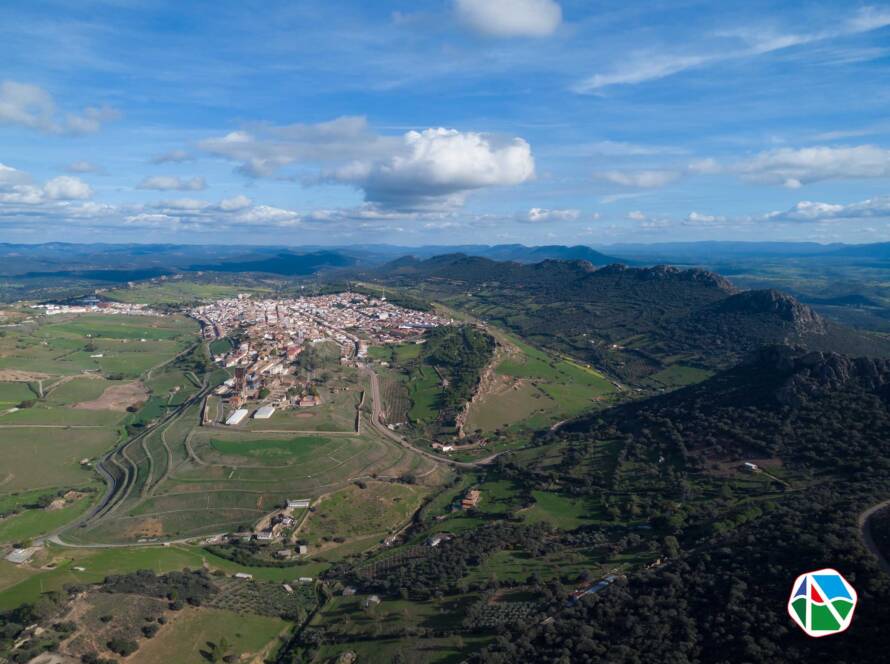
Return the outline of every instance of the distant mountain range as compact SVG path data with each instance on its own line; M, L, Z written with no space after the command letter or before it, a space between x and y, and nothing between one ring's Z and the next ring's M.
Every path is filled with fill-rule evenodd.
M795 243L693 242L689 243L628 244L594 247L579 245L526 246L521 244L486 245L482 244L444 246L434 245L414 247L378 244L339 246L263 246L140 244L74 244L66 243L20 244L0 243L0 275L26 277L73 276L95 280L124 281L140 278L141 270L153 270L153 275L200 271L249 272L299 276L334 268L379 266L401 257L410 256L420 260L455 253L501 261L533 263L549 260L583 260L597 267L618 263L629 265L652 265L662 263L693 265L718 265L724 262L735 265L741 262L774 261L786 258L823 264L849 263L890 267L890 243L859 245Z
M584 359L623 380L639 382L680 361L684 365L713 369L729 366L754 349L767 344L798 344L809 349L867 355L890 355L890 342L827 320L791 296L772 289L739 291L725 278L710 271L662 266L639 268L615 264L599 268L586 261L545 261L533 264L501 262L459 253L426 259L402 258L368 272L368 278L425 292L427 297L443 300L548 347Z

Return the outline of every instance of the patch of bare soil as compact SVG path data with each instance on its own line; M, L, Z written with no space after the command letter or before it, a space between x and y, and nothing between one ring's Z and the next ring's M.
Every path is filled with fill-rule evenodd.
M164 536L163 522L158 518L144 518L136 521L126 531L126 535L130 537L149 538L156 538Z
M77 403L71 407L78 409L95 410L125 411L129 407L144 402L148 397L148 391L139 380L119 385L114 385L106 388L100 397L94 400Z
M7 382L28 382L48 379L52 377L51 375L39 372L16 370L18 369L0 369L0 381Z

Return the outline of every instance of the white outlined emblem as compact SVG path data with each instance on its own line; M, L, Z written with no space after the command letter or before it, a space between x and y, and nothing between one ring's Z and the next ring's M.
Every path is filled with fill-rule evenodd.
M806 573L799 576L793 584L788 603L788 612L791 617L805 633L812 637L823 637L842 632L848 628L851 622L858 599L857 593L850 583L837 571L830 568L826 568Z

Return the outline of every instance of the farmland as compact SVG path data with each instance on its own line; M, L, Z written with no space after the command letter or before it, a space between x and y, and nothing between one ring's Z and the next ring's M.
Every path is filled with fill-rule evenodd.
M8 331L0 340L0 376L13 379L0 383L0 397L7 408L0 413L0 452L4 459L0 480L0 494L36 488L54 488L79 485L91 477L91 469L80 464L81 459L94 459L112 446L120 438L126 418L125 407L143 401L141 386L131 381L170 359L193 340L194 323L181 317L91 315L43 317ZM132 393L132 398L116 399L110 397L122 390ZM33 473L34 461L40 463L41 473Z
M190 609L150 640L129 660L135 664L190 664L203 660L209 644L217 644L223 641L228 643L232 652L257 656L276 648L278 635L284 633L290 624L279 618L242 614L216 609Z
M306 520L300 533L301 538L308 540L312 549L323 549L374 535L381 537L405 523L419 506L421 498L428 492L425 488L393 483L365 482L363 487L352 485L322 497Z
M548 353L505 333L495 333L501 342L500 350L490 383L476 401L471 405L467 420L467 429L489 433L497 429L533 430L543 428L590 410L608 404L615 391L613 384L595 370L567 358Z

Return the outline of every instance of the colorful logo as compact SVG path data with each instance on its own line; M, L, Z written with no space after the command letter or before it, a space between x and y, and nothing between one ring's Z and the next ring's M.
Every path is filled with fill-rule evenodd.
M788 611L790 616L801 628L804 632L813 637L822 637L842 632L849 627L858 599L856 591L846 579L836 570L828 568L806 573L799 576L792 587L792 593L788 602Z

